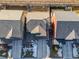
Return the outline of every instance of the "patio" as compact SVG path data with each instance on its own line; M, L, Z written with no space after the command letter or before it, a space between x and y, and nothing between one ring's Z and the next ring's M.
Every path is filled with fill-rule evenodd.
M11 59L12 55L12 47L10 46L7 45L9 44L0 44L0 57L4 57L5 58L10 57Z
M73 51L73 57L75 58L79 58L79 43L77 42L76 42L72 44L73 49L72 53Z
M53 58L63 58L63 45L62 41L60 41L54 40L52 47L50 49L50 57Z
M37 42L33 41L34 42L27 42L27 44L24 44L22 50L22 58L33 58L37 57Z

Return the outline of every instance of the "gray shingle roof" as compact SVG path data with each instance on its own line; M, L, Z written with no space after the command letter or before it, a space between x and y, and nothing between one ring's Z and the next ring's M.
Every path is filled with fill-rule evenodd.
M58 22L59 21L79 21L79 17L75 12L69 11L55 11L56 17Z
M57 38L62 39L66 39L67 37L69 38L69 39L73 38L74 40L74 36L75 38L75 40L77 38L78 40L79 32L79 17L75 12L69 11L55 11L56 16L57 20L57 33L56 31L57 35ZM76 35L72 33L71 33L73 30L74 30L75 33L76 33L77 37L76 38L75 36ZM69 33L70 34L70 32L71 34L72 35L68 37Z
M4 10L0 11L0 38L5 38L8 34L11 29L11 26L13 28L12 35L12 37L16 37L21 38L22 35L21 30L21 21L22 11L13 10L15 11L11 10Z
M27 28L29 32L34 33L40 33L39 37L40 36L46 36L46 20L49 16L49 12L39 12L35 11L37 12L33 11L35 12L28 12L27 15Z
M20 20L23 12L22 10L0 10L0 20Z
M20 21L12 21L8 20L6 21L0 21L0 38L6 37L8 33L11 29L11 25L13 28L12 38L13 37L20 37L21 36L20 27Z
M79 38L79 21L73 21L75 22L71 21L58 21L57 24L57 30L56 35L57 33L57 38L62 39L66 39L68 37L70 39L68 40L72 39L70 38L77 39ZM70 32L71 34L71 36L69 37L67 36L69 36ZM74 30L74 34L72 33L71 32ZM75 34L75 33L76 33L77 34ZM76 38L74 38L74 37L75 37Z

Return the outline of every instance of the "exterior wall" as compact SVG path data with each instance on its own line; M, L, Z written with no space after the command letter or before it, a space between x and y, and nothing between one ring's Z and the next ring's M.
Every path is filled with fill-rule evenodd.
M23 58L21 57L22 47L22 40L16 40L12 41L13 47L12 49L13 53L12 51L13 57L15 59L43 59L44 58L45 59L47 55L47 44L46 39L43 38L43 39L38 40L37 43L37 57L33 58Z
M47 41L46 40L48 39L43 39L45 38L38 40L37 43L38 47L37 50L37 57L33 58L21 58L21 54L22 50L21 52L22 46L22 40L16 40L12 42L13 46L13 52L12 55L13 53L13 58L16 59L62 59L62 58L55 58L57 57L53 58L50 58L49 55L48 49L47 46ZM66 44L63 44L63 55L63 59L77 59L79 58L73 58L72 53L72 47L73 41L67 41ZM39 39L39 38L38 37L38 39ZM67 53L67 51L68 51L68 52Z
M21 59L21 54L22 44L22 40L15 40L13 41L12 42L12 46L13 44L12 49L12 53L13 59Z

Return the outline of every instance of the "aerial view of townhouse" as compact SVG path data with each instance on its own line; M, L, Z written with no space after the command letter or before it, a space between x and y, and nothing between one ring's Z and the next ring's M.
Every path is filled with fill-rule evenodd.
M0 59L79 59L79 0L0 0Z

